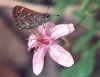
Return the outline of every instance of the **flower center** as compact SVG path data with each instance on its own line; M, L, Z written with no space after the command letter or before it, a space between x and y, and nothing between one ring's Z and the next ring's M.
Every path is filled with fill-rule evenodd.
M37 39L38 42L44 44L50 44L51 40L48 38L41 38L41 37Z

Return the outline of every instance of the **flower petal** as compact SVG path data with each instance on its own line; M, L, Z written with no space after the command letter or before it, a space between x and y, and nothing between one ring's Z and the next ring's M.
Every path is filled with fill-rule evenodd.
M73 65L74 63L74 61L70 53L60 46L56 44L53 44L50 48L49 53L53 60L57 62L57 63L62 65L66 67L69 67Z
M28 46L29 48L33 48L35 43L36 43L36 36L32 34L32 36L31 34L28 40Z
M33 72L37 75L39 75L41 72L43 68L44 62L44 56L46 52L46 47L39 47L35 52L33 58Z
M57 25L53 30L52 28L51 34L51 38L52 38L56 39L60 37L68 34L73 32L74 31L74 27L73 24L59 24L61 25Z
M50 34L51 29L56 25L52 22L50 21L38 27L38 31L44 35L45 34Z

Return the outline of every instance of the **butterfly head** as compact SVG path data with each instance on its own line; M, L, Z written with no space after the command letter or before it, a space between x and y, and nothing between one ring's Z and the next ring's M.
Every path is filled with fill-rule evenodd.
M50 20L50 15L48 14L43 14L43 18L45 19L45 23L46 22Z
M50 15L48 14L44 14L42 15L46 18L50 18Z
M45 14L48 19L50 16L49 14Z

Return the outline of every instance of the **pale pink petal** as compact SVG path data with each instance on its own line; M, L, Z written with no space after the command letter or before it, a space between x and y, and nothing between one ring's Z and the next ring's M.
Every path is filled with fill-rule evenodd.
M52 44L54 45L50 46L49 53L53 60L57 62L57 63L62 65L66 67L69 67L73 65L74 63L74 61L70 53L60 46L56 44Z
M53 22L50 21L38 27L38 31L44 35L45 34L49 34L51 30L55 25Z
M52 38L56 39L60 37L68 34L73 32L74 31L74 27L73 24L59 24L61 25L57 25L53 30L52 28L51 34L51 38Z
M41 72L43 68L44 62L44 56L46 52L46 47L40 47L35 51L33 52L35 52L33 58L33 70L34 74L39 75Z
M36 42L36 36L32 34L32 36L31 34L28 40L28 46L29 48L33 48Z

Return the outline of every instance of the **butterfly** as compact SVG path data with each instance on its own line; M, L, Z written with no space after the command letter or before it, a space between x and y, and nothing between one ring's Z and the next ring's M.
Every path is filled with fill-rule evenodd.
M15 6L13 9L12 13L15 23L17 27L17 28L22 29L27 29L36 28L40 26L41 25L42 25L50 20L50 15L48 14L42 14L33 10L26 8L22 6Z

